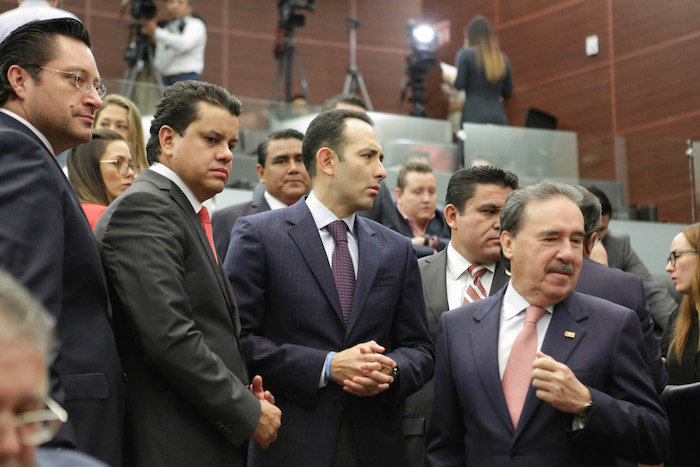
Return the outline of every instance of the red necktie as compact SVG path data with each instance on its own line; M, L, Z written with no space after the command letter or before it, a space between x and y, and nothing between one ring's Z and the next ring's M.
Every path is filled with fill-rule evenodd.
M468 272L472 275L472 279L467 288L463 300L463 305L486 298L488 295L480 281L480 277L488 271L483 265L477 264L473 264L468 268Z
M213 252L215 258L218 264L218 259L213 238L212 223L207 209L204 205L197 214L197 215L203 227L211 248Z
M347 224L341 220L336 220L326 227L335 241L335 246L332 257L332 271L335 281L341 305L342 314L345 324L349 323L354 295L355 283L355 274L351 256L349 251L347 239Z
M513 425L517 426L531 381L532 363L535 359L537 347L537 330L536 325L540 318L546 313L546 309L536 306L530 306L525 309L526 314L525 323L522 329L514 341L502 380L502 385Z

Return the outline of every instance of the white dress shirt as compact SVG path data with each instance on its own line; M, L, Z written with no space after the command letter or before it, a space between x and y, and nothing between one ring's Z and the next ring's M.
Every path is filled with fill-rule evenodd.
M190 15L171 21L163 28L157 28L154 35L156 42L155 56L153 66L164 76L170 76L193 72L201 75L204 68L204 60L207 37L206 27L203 21Z
M190 203L195 213L199 213L203 205L198 199L192 191L176 173L166 166L157 162L150 166L149 170L151 170L167 178L177 185L183 192Z
M16 8L12 9L0 14L0 42L6 38L12 32L17 28L31 21L38 20L44 20L60 18L71 18L79 21L76 15L70 12L57 8L52 7L46 0L25 0Z
M498 342L498 352L499 372L502 380L510 353L516 338L524 326L526 317L525 310L530 304L514 288L510 282L507 286L504 296L501 309ZM551 318L553 310L553 306L544 307L547 311L537 323L537 350L541 349Z
M273 210L280 209L288 207L287 205L272 195L266 190L263 195L270 208L270 210Z
M450 242L447 247L446 289L449 309L453 309L463 305L463 301L467 288L472 281L472 276L467 270L472 264L457 251ZM482 265L488 270L479 278L481 283L488 294L492 284L496 267L495 263Z

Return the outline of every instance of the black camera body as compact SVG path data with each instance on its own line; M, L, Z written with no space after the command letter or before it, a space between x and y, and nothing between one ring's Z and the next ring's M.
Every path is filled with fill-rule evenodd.
M137 20L144 19L152 19L156 17L157 13L157 6L153 0L132 0L131 14L133 18Z
M305 16L297 10L313 11L315 7L314 2L316 0L309 0L305 3L288 0L280 0L278 4L279 14L280 12L279 26L287 28L301 27L305 27Z

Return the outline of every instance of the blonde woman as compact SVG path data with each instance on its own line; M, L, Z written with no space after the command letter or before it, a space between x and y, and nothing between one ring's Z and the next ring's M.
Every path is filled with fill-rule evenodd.
M110 94L105 97L102 107L96 111L93 127L100 129L109 129L121 134L128 143L135 163L143 170L149 166L146 159L145 142L141 115L136 105L130 100L118 94ZM136 172L136 177L141 172Z

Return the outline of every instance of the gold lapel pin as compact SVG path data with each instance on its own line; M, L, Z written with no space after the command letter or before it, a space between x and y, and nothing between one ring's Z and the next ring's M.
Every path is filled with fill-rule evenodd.
M564 334L565 337L568 338L575 338L575 332L569 331L565 331Z

